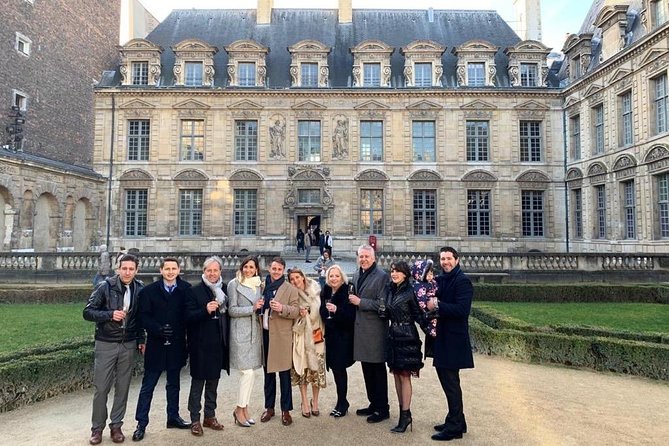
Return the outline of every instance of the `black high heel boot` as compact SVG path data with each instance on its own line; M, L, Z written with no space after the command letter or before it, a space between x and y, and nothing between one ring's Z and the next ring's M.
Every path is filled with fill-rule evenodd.
M400 410L400 416L399 421L397 426L391 429L391 432L398 433L404 433L409 426L412 432L412 416L410 410Z

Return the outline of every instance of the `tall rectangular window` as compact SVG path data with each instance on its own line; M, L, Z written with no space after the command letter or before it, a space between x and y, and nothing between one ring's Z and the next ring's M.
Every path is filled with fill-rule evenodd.
M467 64L467 85L475 87L484 86L485 84L485 63L481 62L471 62Z
M125 236L132 237L146 236L147 232L148 189L129 189L125 191L125 207L124 211L125 217Z
M203 66L202 62L185 62L185 69L184 86L201 86L203 83Z
M412 138L413 160L416 161L424 161L433 162L436 160L435 145L435 121L412 121Z
M466 121L466 139L467 161L489 161L489 121Z
M432 87L432 63L414 63L414 85L417 87Z
M189 189L187 190L180 190L179 195L179 235L187 236L202 235L202 207L203 191L200 189Z
M521 191L522 223L522 235L528 237L544 237L544 191Z
M300 85L303 87L318 87L318 63L301 63L300 68L301 68Z
M364 189L361 192L360 217L361 234L383 234L383 189L372 189L368 190Z
M235 189L234 192L233 230L235 235L255 235L257 224L257 190L253 189Z
M596 208L596 226L595 230L596 232L595 237L601 239L606 239L606 193L604 185L599 185L594 188L595 192Z
M298 161L320 162L321 158L321 121L298 121Z
M258 125L256 120L237 120L235 123L235 161L257 161L258 147Z
M594 154L600 154L604 153L604 114L603 105L601 104L593 108L594 128Z
M538 69L537 64L527 63L520 63L520 70L521 86L526 87L532 87L539 86L538 79Z
M414 235L436 235L436 190L415 190L413 194L413 211Z
M204 148L204 120L182 120L181 123L180 159L183 161L192 161L203 160Z
M383 157L383 121L360 121L360 156L362 161L382 161Z
M652 12L652 28L654 29L660 27L666 20L664 0L651 0L650 4Z
M131 66L132 76L132 85L148 85L148 73L149 63L146 61L140 61L138 62L132 62Z
M667 83L667 75L666 73L652 80L654 87L654 93L653 106L655 117L655 130L656 134L667 132L669 129L667 123L667 98L668 94Z
M621 124L621 137L620 142L622 146L627 146L633 144L633 129L632 92L628 90L628 92L620 96Z
M520 121L520 161L525 162L540 162L542 159L542 148L541 125L541 121Z
M251 87L256 86L256 64L253 62L238 62L238 85L244 87Z
M150 120L128 120L128 150L128 161L147 161L149 157L150 125Z
M635 186L634 179L626 182L622 183L623 189L624 223L625 239L636 239L637 235L636 222L636 207Z
M490 206L490 190L467 190L467 213L468 235L471 236L490 236L491 211Z
M657 176L658 204L658 219L660 238L669 238L669 173L665 173Z
M577 238L583 238L583 214L582 193L582 189L574 189L572 192L572 204L573 214L574 236Z
M381 84L381 63L363 63L363 87L379 87Z
M572 160L581 160L581 142L580 117L581 116L577 115L570 118L570 142L571 156Z

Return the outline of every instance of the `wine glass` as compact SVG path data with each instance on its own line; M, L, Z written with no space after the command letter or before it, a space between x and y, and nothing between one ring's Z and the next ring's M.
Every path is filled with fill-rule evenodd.
M128 306L126 305L124 305L122 309L122 310L125 314L125 315L122 321L121 327L125 329L126 328L126 324L128 313Z
M219 319L218 312L219 311L218 308L217 309L216 308L212 314L211 319ZM214 300L215 302L215 297ZM220 307L220 304L219 305Z
M165 340L163 345L166 346L172 345L171 344L168 337L166 335ZM170 324L165 324L166 329L171 327Z

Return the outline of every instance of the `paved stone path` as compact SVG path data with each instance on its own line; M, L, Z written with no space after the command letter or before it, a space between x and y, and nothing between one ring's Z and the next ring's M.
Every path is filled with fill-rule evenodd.
M669 383L633 377L551 366L519 363L500 358L475 355L476 368L461 373L469 432L452 444L473 445L662 445L669 442ZM335 391L332 377L328 373L328 388L321 392L321 417L305 419L299 414L299 392L294 388L293 426L283 428L278 417L250 428L234 427L232 420L238 377L236 373L222 378L219 387L218 418L225 426L225 431L217 432L206 429L203 437L195 438L188 431L166 430L164 383L161 379L156 391L144 445L309 445L420 445L431 444L432 425L443 420L445 400L433 368L427 364L419 379L413 380L413 432L393 434L388 431L397 422L397 402L390 375L391 420L370 426L361 418L352 413L339 420L327 415L334 405ZM88 389L61 396L14 411L0 414L0 445L86 445L89 437L92 390ZM353 409L365 406L366 398L359 363L350 368L349 398ZM137 378L132 385L124 430L129 442L134 426L134 411L140 382ZM261 370L256 372L256 380L250 406L251 412L258 421L263 408ZM182 374L181 415L187 419L186 401L190 378L185 370ZM113 445L105 429L102 445Z

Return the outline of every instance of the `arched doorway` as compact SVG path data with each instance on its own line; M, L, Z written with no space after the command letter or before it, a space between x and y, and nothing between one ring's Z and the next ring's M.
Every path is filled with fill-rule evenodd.
M90 202L87 199L83 198L76 202L73 215L72 234L73 247L76 252L81 252L86 251L89 249L91 242L91 231L88 219Z
M57 204L54 196L48 193L43 193L37 200L35 206L33 242L33 247L36 252L47 252L56 250L57 236Z

